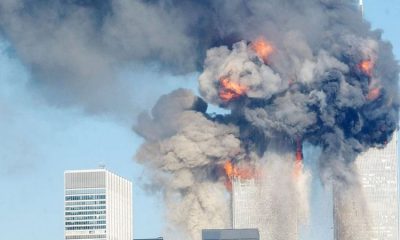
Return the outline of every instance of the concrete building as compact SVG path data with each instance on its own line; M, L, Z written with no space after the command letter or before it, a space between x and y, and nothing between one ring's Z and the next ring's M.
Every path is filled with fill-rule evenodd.
M366 206L367 216L369 221L366 230L366 234L370 240L399 240L399 218L398 177L398 137L396 133L391 141L382 149L371 149L357 157L355 165L359 175ZM340 240L340 224L337 223L337 203L334 197L334 208L335 240ZM362 209L354 203L353 205L354 211L348 211L344 217L346 219L356 218L358 211ZM363 226L358 226L356 221L354 228L363 229Z
M65 209L64 220L65 230L64 234L65 240L76 239L93 240L91 239L102 240L133 240L132 223L132 184L131 182L104 169L95 169L93 170L80 170L66 171L64 174L65 203L64 205Z
M202 230L202 240L260 240L259 233L257 229L206 229Z

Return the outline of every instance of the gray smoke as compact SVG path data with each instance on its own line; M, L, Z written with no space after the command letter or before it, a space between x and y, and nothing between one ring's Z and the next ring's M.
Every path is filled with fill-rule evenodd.
M382 147L391 139L391 135L397 129L399 98L397 89L399 68L392 54L390 44L381 40L380 32L369 31L369 26L358 13L354 2L342 1L319 1L278 1L260 2L252 1L240 2L242 10L238 10L239 2L221 3L217 9L223 11L229 5L230 10L237 10L246 17L239 20L234 17L225 16L235 28L229 27L223 30L235 32L241 38L238 42L211 48L207 52L202 72L199 78L200 93L208 103L215 104L231 110L231 114L211 116L201 112L211 122L236 128L235 137L238 143L236 155L214 157L207 156L207 152L182 156L180 163L186 163L187 168L193 166L192 156L196 156L196 163L210 170L220 165L222 160L231 159L236 163L258 161L273 158L271 154L274 149L283 147L282 156L295 154L295 147L287 148L284 144L270 148L277 139L284 139L290 147L298 138L323 148L320 160L320 175L325 185L333 184L336 197L340 205L337 209L341 235L344 239L352 239L356 236L363 236L369 222L357 174L353 170L352 165L357 155L371 147ZM298 223L286 224L292 214L284 210L295 206L304 197L296 194L295 184L280 188L275 192L269 193L270 198L269 202L280 202L275 205L274 219L265 222L273 227L269 235L277 239L285 239L289 238L283 232L290 234L298 227ZM254 50L253 42L261 38L266 39L273 47L274 51L267 59ZM354 204L358 214L350 220L346 221L342 218ZM223 175L210 174L207 181L221 179ZM366 61L372 65L372 70L363 69L361 65ZM164 171L175 176L181 176L175 169L168 169ZM175 148L185 148L189 143L176 143ZM154 151L163 156L168 156L170 152L161 150ZM189 142L203 143L199 135L198 138L191 138ZM202 183L203 180L190 182L193 187ZM189 228L194 239L198 238L197 232ZM292 202L283 200L281 196L292 197ZM233 89L226 86L227 82L234 85ZM150 157L153 150L145 152ZM165 165L170 160L160 160ZM355 226L359 223L365 227L359 228ZM231 153L232 149L225 149L226 153ZM307 185L301 186L307 193ZM147 142L141 149L147 149ZM218 23L224 23L225 17ZM181 135L177 133L171 139ZM203 172L203 168L194 172ZM208 129L205 124L201 129ZM143 155L140 150L139 159Z
M41 0L37 1L21 0L2 0L0 4L0 27L2 36L11 42L16 54L34 75L32 83L47 96L51 103L66 105L79 105L92 112L126 112L132 109L132 91L129 87L136 89L147 83L139 79L127 79L119 80L118 74L121 69L137 66L155 65L174 74L191 72L201 70L206 50L213 46L228 45L241 40L251 40L261 35L274 42L282 42L282 32L296 31L304 33L307 43L316 48L324 44L324 38L327 33L333 38L335 33L352 32L364 36L369 34L369 25L361 21L355 12L355 1L312 0L254 1L234 0L230 1L212 0L196 1L160 0L102 0ZM298 37L294 33L292 40L299 52L308 46L297 41ZM286 62L285 72L289 73L294 63L301 64L301 58Z
M98 112L123 111L132 107L132 86L139 87L145 83L140 79L125 82L118 79L119 71L130 66L159 66L161 70L174 74L200 71L199 88L204 101L186 90L178 90L161 98L151 113L140 115L134 130L146 140L135 157L147 166L152 176L152 184L164 193L169 211L167 215L173 229L180 229L194 239L198 238L202 227L223 227L229 225L229 199L222 185L224 177L220 166L229 159L236 163L255 162L268 157L271 150L268 146L275 138L284 139L291 143L301 139L323 148L320 160L321 177L325 184L332 182L340 190L335 192L344 199L359 192L357 176L352 170L352 163L357 155L371 147L384 147L397 127L399 102L398 89L399 65L394 59L391 44L382 40L380 31L372 31L358 12L356 0L280 0L260 1L252 0L212 1L144 0L140 1L118 0L62 0L50 1L6 0L0 2L0 26L2 35L11 43L16 54L34 74L32 85L42 90L52 102L59 104L79 104L88 110ZM255 52L250 42L262 37L274 47L273 52L266 60ZM220 95L233 93L222 84L221 80L244 87L244 91L228 101ZM206 113L207 105L205 101L232 110L228 115L210 115ZM367 60L373 64L373 71L361 70L360 63Z
M201 229L210 227L225 228L230 227L230 206L227 202L226 189L220 181L218 164L223 164L224 160L234 158L240 151L239 129L235 126L228 124L221 124L209 118L205 113L207 107L206 103L188 90L180 89L161 97L153 109L151 116L145 114L141 115L135 130L145 138L146 142L141 147L136 156L139 161L152 170L153 185L161 189L165 197L167 212L168 223L172 225L167 233L173 239L177 239L176 232L195 239L199 239Z

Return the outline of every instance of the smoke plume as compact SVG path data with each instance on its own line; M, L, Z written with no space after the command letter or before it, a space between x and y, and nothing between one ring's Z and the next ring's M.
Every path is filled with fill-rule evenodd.
M299 139L323 148L319 162L321 178L325 184L334 183L336 196L343 202L339 211L348 209L347 199L357 195L357 204L363 205L357 176L352 169L356 155L372 147L384 147L397 127L399 102L398 87L399 68L389 43L382 40L380 31L372 31L369 23L363 20L355 0L281 0L259 1L254 0L206 1L111 0L101 1L85 0L47 1L7 0L0 3L0 26L2 35L10 41L17 55L34 73L32 84L40 89L53 101L63 104L79 104L91 111L106 112L130 108L132 94L126 83L117 80L119 70L132 65L146 66L156 64L162 71L177 74L200 71L199 88L202 99L187 90L180 89L161 97L151 112L140 115L134 130L145 139L135 158L149 169L152 182L164 195L171 232L179 230L182 238L200 239L200 228L230 227L229 187L224 186L227 177L242 178L238 173L227 175L223 164L229 160L238 169L242 166L284 166L286 161L292 162L298 180L288 186L283 184L290 174L274 180L286 186L268 194L277 210L270 225L276 240L290 237L275 233L285 231L285 220L291 214L284 210L294 204L306 216L307 204L299 204L307 197L307 173L295 159L278 161L273 153L280 148L281 156L296 156L296 143ZM207 114L207 104L214 104L230 110L230 114ZM343 238L348 239L362 233L356 229L345 229L355 224L343 224ZM288 196L293 197L293 202L280 201ZM137 87L139 79L128 82ZM360 211L359 220L367 217Z
M150 123L152 130L141 134L147 140L136 157L156 172L165 173L170 180L161 182L162 188L168 196L178 181L188 183L173 190L177 195L172 202L182 202L183 219L173 220L185 228L192 239L199 239L199 227L225 227L229 222L212 223L205 216L214 216L214 220L229 219L227 207L210 208L206 202L199 213L195 203L185 204L188 198L198 203L202 202L199 190L205 184L216 186L223 181L224 174L217 169L228 159L238 166L228 177L241 178L240 165L262 163L261 169L265 175L281 170L282 176L270 175L269 182L261 183L268 193L263 200L267 204L272 204L273 215L262 224L268 225L268 237L276 239L295 239L297 230L302 221L306 222L308 211L307 195L308 191L307 171L301 169L298 177L289 184L287 179L291 179L286 162L295 169L296 144L297 138L323 148L320 158L320 176L325 184L333 184L337 201L338 221L343 239L353 239L367 229L368 221L360 185L352 166L356 156L371 147L384 147L397 127L399 100L397 86L399 69L391 51L390 44L381 40L380 33L371 31L358 12L354 2L340 1L271 1L267 2L245 1L235 1L212 8L217 12L238 10L241 19L223 15L217 24L224 24L228 19L231 24L221 31L232 31L241 40L232 44L223 42L207 51L199 81L199 91L205 102L231 110L229 115L208 115L204 109L187 108L171 118L170 112L177 113L174 107L161 109L168 112L161 115L153 110L153 119L150 115L135 128L139 133ZM176 130L161 138L148 138L147 133L159 128L160 121ZM165 102L183 100L181 90L162 98L155 108L159 109ZM225 199L222 192L214 192L216 188L209 187L208 200L215 202ZM344 225L342 217L355 205L358 210ZM189 224L193 216L204 223ZM186 122L181 119L189 119L188 115L197 115ZM165 131L169 131L169 127L160 127ZM288 219L304 219L293 222ZM296 209L293 213L286 209Z

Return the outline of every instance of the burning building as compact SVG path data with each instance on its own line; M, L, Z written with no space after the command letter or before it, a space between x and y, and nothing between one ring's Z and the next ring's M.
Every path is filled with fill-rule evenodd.
M347 212L355 210L355 217L341 225L342 240L349 240L364 236L364 231L354 227L359 221L369 225L366 201L363 196L359 177L353 165L358 155L372 147L382 147L390 140L398 125L399 95L398 87L399 68L393 56L390 44L381 40L380 35L370 30L368 25L357 12L356 1L313 1L289 1L287 5L279 1L269 1L259 5L252 1L246 1L242 8L255 14L260 6L265 7L256 25L251 15L246 23L252 22L259 33L250 27L238 28L240 39L215 46L207 50L199 79L200 97L185 89L179 89L161 97L150 113L140 115L135 131L146 139L135 157L148 168L152 185L162 191L168 210L166 214L172 239L198 238L199 228L259 227L261 238L281 240L294 240L298 238L299 228L307 223L309 208L308 201L310 173L302 165L302 142L305 141L322 149L319 161L319 175L325 186L333 185L336 199L341 204L336 215L339 223L343 223ZM322 28L312 25L305 13L311 9L319 14ZM211 114L206 110L209 103L228 110L227 114ZM280 10L290 14L296 21L275 15ZM248 29L254 34L240 33L244 29ZM311 25L318 29L310 32Z
M129 1L125 0L85 1L42 1L34 6L28 0L0 1L0 28L15 48L15 53L35 75L33 79L52 101L59 99L61 104L78 101L90 112L132 109L131 89L141 87L141 82L128 83L119 79L125 69L136 63L142 66L159 66L162 74L165 70L175 74L198 73L198 95L187 89L178 89L162 96L151 110L140 115L133 130L144 139L134 159L145 166L146 188L160 194L165 201L167 222L166 239L199 239L199 229L216 228L230 228L232 224L231 200L238 197L233 189L239 182L254 181L258 191L248 190L249 195L262 195L261 203L254 205L262 212L267 212L265 232L276 240L296 238L299 226L307 222L309 183L310 175L301 163L301 143L306 142L321 149L318 175L325 186L334 185L336 198L340 200L337 217L339 224L348 209L359 209L353 222L340 226L341 233L352 232L352 236L362 236L363 232L351 227L362 220L368 226L367 198L363 198L361 182L354 165L357 156L371 148L382 147L391 140L399 121L399 66L394 57L391 44L382 39L382 31L371 29L371 25L361 17L357 0L241 0L219 1L175 0ZM210 113L207 109L209 104L225 109L224 114ZM357 207L351 207L356 197ZM154 82L158 86L165 84Z
M239 174L232 174L231 178L232 184L232 222L233 228L255 228L259 229L260 235L260 239L283 239L294 240L299 238L299 230L302 225L306 225L308 221L308 208L307 201L308 195L307 188L310 174L303 169L301 144L300 140L296 141L296 153L294 156L294 143L289 141L289 139L285 139L278 141L274 141L275 146L270 146L271 149L281 149L288 145L292 150L285 149L282 151L269 151L265 159L259 161L252 167L256 170L245 172L251 172L253 173L244 177ZM286 189L280 195L279 188ZM284 229L282 227L281 222L285 222Z

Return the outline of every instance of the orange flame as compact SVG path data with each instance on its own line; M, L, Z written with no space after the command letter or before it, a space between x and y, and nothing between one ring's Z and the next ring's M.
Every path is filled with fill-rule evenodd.
M296 140L296 158L295 162L294 171L293 173L295 178L299 177L300 174L303 168L303 158L302 147L302 143L300 138L299 136Z
M380 96L380 91L381 91L379 87L374 87L370 89L366 98L368 99L366 100L372 101L376 99Z
M227 102L240 97L241 96L245 95L247 89L248 88L237 83L230 81L230 77L222 77L220 80L220 85L219 96L223 101Z
M251 46L252 50L256 52L256 53L264 62L265 64L267 61L269 56L273 53L274 49L272 44L264 39L265 38L261 37L259 38L258 38L254 41L251 44Z
M374 67L374 62L371 60L365 60L361 61L358 65L359 69L365 74L368 76L372 76L372 72Z
M232 189L232 179L235 178L246 180L257 178L259 174L257 172L253 167L249 166L240 166L242 167L234 166L233 164L230 160L226 160L223 167L225 171L226 178L225 181L225 185L227 189L227 190L231 191Z

